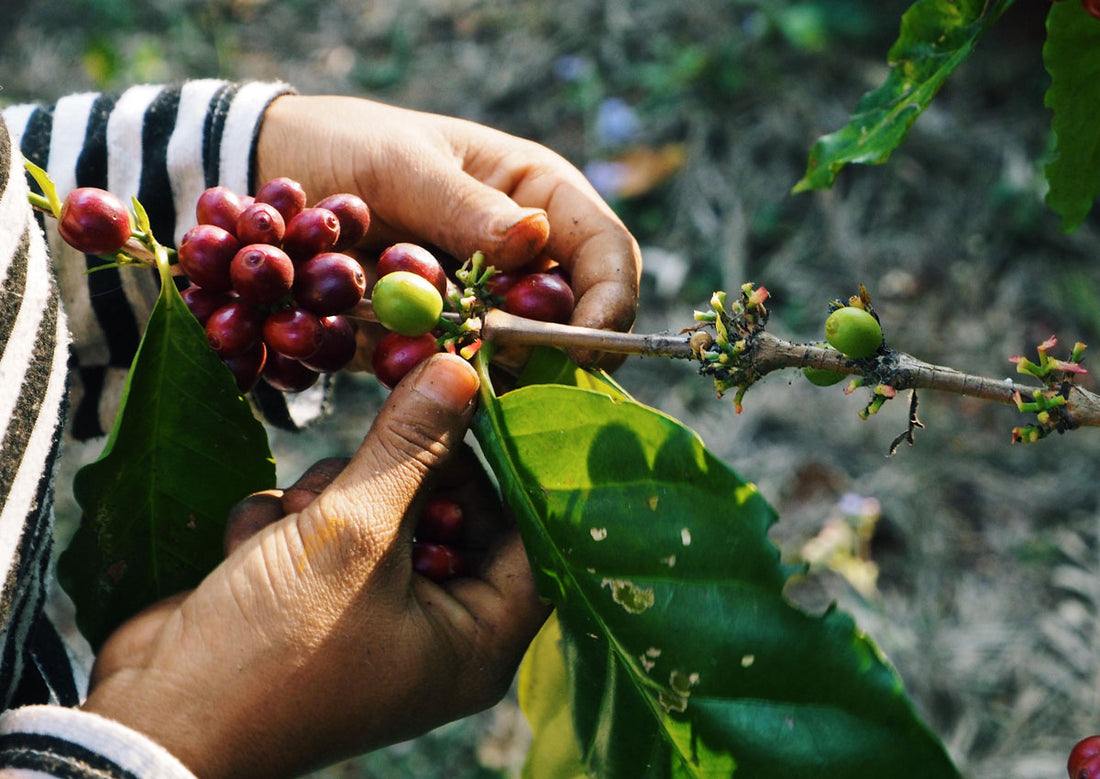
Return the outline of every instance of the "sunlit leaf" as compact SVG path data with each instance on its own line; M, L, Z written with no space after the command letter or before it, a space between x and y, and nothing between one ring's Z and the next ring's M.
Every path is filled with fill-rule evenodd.
M62 205L57 191L56 186L45 170L25 157L23 158L24 166L41 190L48 202L52 213L54 217L60 217Z
M980 38L1014 0L917 0L903 16L899 36L889 52L890 74L881 86L863 96L852 113L849 123L839 130L820 138L811 150L806 174L794 187L795 192L830 187L839 171L848 163L881 164L903 142L912 124L927 107L951 74L968 58Z
M519 669L517 686L519 703L533 733L532 743L527 755L523 775L524 779L585 779L588 775L582 763L573 726L568 690L568 672L561 647L562 633L556 614L551 616L529 648Z
M790 573L767 536L775 514L757 490L708 452L696 435L672 418L623 397L572 386L523 386L496 398L486 394L475 421L475 433L520 525L541 593L556 604L577 747L589 774L608 779L641 779L645 777L771 777L947 779L958 775L938 740L916 716L896 673L848 616L834 610L819 616L805 614L788 603L781 592ZM544 779L535 766L528 765L530 779Z
M1048 164L1045 171L1049 186L1047 204L1062 217L1062 229L1069 231L1078 227L1090 210L1100 190L1100 137L1097 133L1097 118L1100 108L1100 22L1089 16L1077 2L1054 3L1048 15L1044 61L1051 78L1051 84L1046 94L1045 105L1053 111L1052 126L1056 143L1054 159Z

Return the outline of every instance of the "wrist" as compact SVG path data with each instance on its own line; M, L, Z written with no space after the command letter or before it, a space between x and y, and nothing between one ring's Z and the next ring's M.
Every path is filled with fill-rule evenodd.
M230 775L227 767L218 761L232 753L209 741L224 729L212 720L218 710L215 702L196 704L196 696L181 693L179 689L155 680L145 670L125 669L97 683L80 709L138 734L169 754L197 776L208 779Z

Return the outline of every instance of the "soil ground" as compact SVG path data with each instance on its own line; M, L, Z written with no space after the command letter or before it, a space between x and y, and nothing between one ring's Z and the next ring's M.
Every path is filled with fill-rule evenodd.
M1020 0L951 81L886 166L846 169L833 191L791 196L815 137L840 126L860 94L881 81L888 47L906 3L758 3L745 1L567 0L556 3L449 0L308 1L228 0L202 3L82 1L81 25L57 24L71 0L35 0L0 35L0 99L55 98L60 90L207 75L286 79L303 91L357 94L465 117L541 141L594 173L629 149L683 151L683 164L636 196L612 199L643 245L646 267L638 331L680 330L714 290L752 281L771 290L774 331L805 340L820 338L827 302L867 285L881 314L890 344L928 360L996 378L1012 375L1009 356L1029 352L1048 335L1100 345L1096 219L1067 236L1042 201L1041 161L1049 143L1040 52L1045 1ZM710 448L762 489L781 514L774 538L791 560L818 547L839 527L874 529L868 544L847 543L791 592L812 609L837 599L894 661L917 705L969 778L1057 779L1076 739L1100 729L1098 626L1100 555L1099 435L1086 430L1021 447L1009 444L1016 410L932 393L922 393L917 443L887 458L889 443L905 427L907 402L895 401L870 421L859 421L862 397L812 387L796 375L774 374L749 392L740 416L686 365L652 359L627 361L617 378L639 398L698 429ZM527 738L511 697L495 709L417 740L316 774L320 777L485 777L515 775ZM349 452L381 395L368 378L349 378L338 389L336 417L303 436L275 436L284 476L337 447Z

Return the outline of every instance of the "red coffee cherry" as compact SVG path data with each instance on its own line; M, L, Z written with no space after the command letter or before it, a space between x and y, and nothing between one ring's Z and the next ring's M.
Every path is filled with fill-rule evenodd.
M212 349L223 358L238 356L249 350L261 339L264 319L261 311L252 303L239 299L234 299L214 312L209 318L205 327L208 342Z
M231 301L232 297L228 292L214 291L196 285L192 285L182 290L180 294L188 308L203 327L215 311Z
M307 367L319 372L332 373L345 367L353 358L357 349L355 324L345 316L334 315L319 318L322 328L322 343L316 352L302 362Z
M324 337L323 326L316 315L304 309L292 307L273 312L266 319L263 326L263 338L269 349L296 360L310 359L320 348Z
M366 203L356 195L349 193L338 193L329 196L316 203L315 207L328 209L336 215L340 224L340 231L338 240L333 250L340 251L355 245L365 236L371 221L370 211Z
M504 308L510 313L532 319L549 322L566 323L572 314L575 303L574 296L567 282L557 275L546 273L534 273L523 277L514 283L504 296Z
M461 538L465 517L461 506L451 499L440 496L433 496L426 501L420 513L415 531L416 540L444 544L454 544Z
M383 336L372 355L372 370L379 382L391 389L419 363L440 351L435 338L429 334L417 336L407 336L391 332Z
M282 245L283 250L294 259L300 261L319 253L331 250L336 244L340 234L340 222L333 212L324 208L313 207L303 209L287 222Z
M297 360L269 350L261 376L272 387L283 392L300 392L312 386L317 380L320 374L316 371L310 369Z
M366 288L366 276L361 265L349 255L339 252L324 252L314 256L296 267L293 291L295 299L298 304L320 315L330 315L344 312L361 300Z
M377 276L381 278L395 271L408 271L422 277L434 285L442 298L447 296L447 276L441 264L433 254L426 249L416 244L404 242L392 245L382 252L377 263Z
M288 177L277 177L263 184L255 195L255 202L266 203L275 207L282 217L285 224L289 224L290 220L304 208L306 203L306 194L300 183Z
M1070 779L1100 779L1100 735L1093 735L1080 740L1072 749L1067 762L1067 769Z
M217 226L235 234L236 225L244 206L240 197L229 188L222 186L214 186L206 189L200 196L196 204L196 219L199 224L208 224Z
M233 234L222 228L211 224L200 224L188 230L184 235L177 249L178 260L181 268L192 282L208 290L221 291L229 290L232 285L230 265L241 245Z
M437 583L441 583L456 577L468 575L468 566L464 558L459 551L448 545L425 542L414 542L412 549L412 565L415 572Z
M253 244L270 244L278 246L281 242L285 232L285 221L280 213L273 205L257 201L245 208L238 219L235 231L238 239L242 245Z
M92 187L83 187L72 190L63 201L57 227L62 239L82 253L97 255L110 255L116 253L130 237L132 229L129 212L118 198L104 190Z
M233 287L242 298L258 304L269 304L278 301L290 292L294 279L294 266L289 256L280 249L269 244L249 244L236 252L230 265L230 275Z

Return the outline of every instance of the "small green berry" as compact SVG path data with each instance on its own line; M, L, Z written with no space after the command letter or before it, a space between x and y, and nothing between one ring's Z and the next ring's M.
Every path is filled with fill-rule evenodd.
M883 334L880 326L876 319L864 309L851 306L837 308L827 319L825 325L825 335L829 344L847 356L855 358L863 358L871 356L883 344Z
M812 384L823 387L830 386L838 383L846 378L846 374L831 370L818 368L807 367L802 369L803 374L808 381Z
M430 332L437 323L443 308L442 297L432 282L410 271L397 270L382 276L372 290L371 299L373 310L380 323L389 330L407 336L418 336Z

